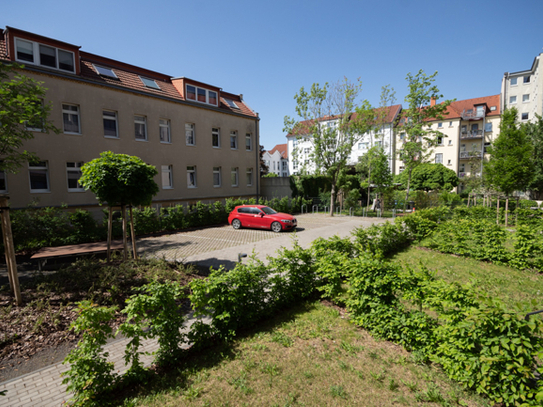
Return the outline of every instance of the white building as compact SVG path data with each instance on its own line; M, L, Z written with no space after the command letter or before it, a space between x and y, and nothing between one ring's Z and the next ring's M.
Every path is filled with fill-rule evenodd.
M535 114L543 116L543 77L541 63L543 52L535 57L530 69L511 73L506 72L502 80L501 91L502 105L504 109L507 108L516 107L519 113L518 118L520 122L534 121L536 119Z
M288 152L287 144L277 144L273 149L264 152L263 157L264 161L268 167L270 173L274 173L281 177L288 177L290 173L289 169Z
M383 125L373 131L364 134L354 146L348 161L347 165L354 165L358 162L359 158L366 154L369 149L376 145L381 145L389 158L389 167L392 173L395 168L395 143L394 130L402 108L401 104L386 108L386 114ZM302 172L313 173L316 169L314 163L310 158L313 147L310 136L304 136L288 134L287 136L288 156L291 157L289 164L289 168L290 174L294 175ZM336 126L337 117L329 120L322 120L326 126ZM380 109L376 109L377 114Z

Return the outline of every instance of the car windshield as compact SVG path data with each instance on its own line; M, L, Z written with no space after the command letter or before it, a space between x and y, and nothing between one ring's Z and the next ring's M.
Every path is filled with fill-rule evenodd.
M277 212L271 208L267 207L262 207L261 210L266 214L276 214Z

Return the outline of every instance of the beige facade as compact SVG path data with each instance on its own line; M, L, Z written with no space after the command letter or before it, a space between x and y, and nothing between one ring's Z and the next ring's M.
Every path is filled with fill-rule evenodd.
M259 117L244 102L242 96L224 92L219 88L184 78L174 79L167 76L79 51L74 60L81 58L81 68L69 73L41 66L38 61L27 63L23 74L42 82L47 91L45 101L52 106L50 118L60 130L59 134L34 132L34 139L25 143L25 149L36 153L42 162L37 166L24 167L16 174L5 174L5 188L13 208L24 207L35 201L40 206L57 206L63 204L75 207L96 206L97 200L91 192L82 190L77 183L80 165L97 157L104 151L134 155L157 168L158 174L155 180L161 189L152 202L158 206L168 206L180 203L193 203L200 200L208 202L231 197L250 197L258 194L259 143L258 136ZM9 28L2 33L9 60L17 60L17 42L12 38L21 38L36 46L48 43L62 49L63 43L52 43L43 38ZM109 69L103 76L96 67Z

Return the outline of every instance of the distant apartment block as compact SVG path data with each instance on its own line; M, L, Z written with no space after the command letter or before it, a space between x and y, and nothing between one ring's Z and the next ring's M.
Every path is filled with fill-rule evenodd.
M264 161L268 167L269 173L274 173L281 177L289 177L289 171L288 148L286 143L284 144L279 144L270 150L264 152L263 157Z

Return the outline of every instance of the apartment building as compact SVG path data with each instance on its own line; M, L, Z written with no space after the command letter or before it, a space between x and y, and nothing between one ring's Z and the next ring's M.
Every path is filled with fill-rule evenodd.
M507 108L516 107L518 111L518 119L520 123L537 120L535 114L543 116L543 76L541 64L543 53L535 57L530 69L511 73L505 72L502 80L501 89L502 105L504 109Z
M61 133L43 134L38 127L33 129L34 139L27 141L23 148L37 154L41 162L24 167L16 174L0 174L0 193L8 193L12 208L25 207L33 202L40 206L97 207L95 195L83 189L78 182L82 165L108 150L137 156L158 169L156 181L160 188L152 203L157 207L194 203L198 201L210 202L230 197L253 197L258 194L259 166L259 117L245 102L242 95L226 92L219 87L184 77L175 77L82 51L79 46L9 27L0 30L0 63L16 62L24 65L23 74L42 83L47 90L44 102L52 105L50 118Z
M375 128L369 132L363 134L353 148L347 163L349 165L355 165L362 156L373 146L377 145L382 146L389 159L389 167L392 173L394 171L396 159L395 154L395 129L401 112L402 106L398 104L391 107L375 109L375 117L381 122L376 124ZM289 170L292 175L299 173L303 170L311 174L317 169L311 159L311 155L313 148L311 137L301 134L294 135L288 133L287 138L288 156L291 158L289 162ZM336 126L337 118L321 118L322 126L331 127ZM305 122L301 122L303 128Z
M281 177L289 177L288 147L288 146L285 142L284 144L279 144L275 146L270 150L264 152L263 157L264 161L268 167L270 173L274 173Z
M500 106L500 95L483 97L452 102L448 107L443 120L428 120L428 128L438 131L444 135L438 138L438 145L432 148L431 162L440 163L456 172L461 180L467 176L481 174L483 161L487 148L499 133L499 127L501 111ZM399 151L406 139L401 124L397 127L396 146ZM401 173L404 169L404 163L398 160L396 169L396 173Z

